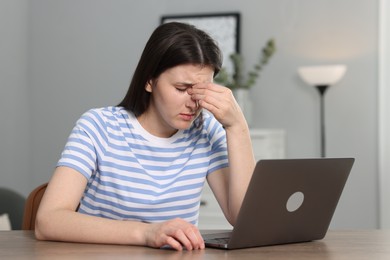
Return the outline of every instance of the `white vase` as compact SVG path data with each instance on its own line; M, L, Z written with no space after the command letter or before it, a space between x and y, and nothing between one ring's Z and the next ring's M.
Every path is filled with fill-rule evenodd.
M249 126L251 126L252 122L252 102L249 89L242 89L238 88L240 89L235 89L233 90L233 94L244 115Z

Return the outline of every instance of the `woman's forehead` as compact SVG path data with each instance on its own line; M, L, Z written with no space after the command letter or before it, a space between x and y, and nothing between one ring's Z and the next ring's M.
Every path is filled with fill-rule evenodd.
M180 80L186 83L190 84L198 82L200 80L208 79L212 79L214 72L213 68L211 66L207 66L188 64L184 64L186 65L179 65L169 69L164 72L165 76L166 76L170 78L175 78L176 80Z

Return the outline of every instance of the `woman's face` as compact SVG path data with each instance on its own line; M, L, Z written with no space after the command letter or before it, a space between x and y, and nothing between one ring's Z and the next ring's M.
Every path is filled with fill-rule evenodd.
M191 96L188 94L187 89L199 83L205 83L212 82L214 71L211 67L188 64L174 67L163 72L157 79L147 84L145 88L151 95L150 103L148 108L145 113L141 115L138 119L143 127L152 134L161 137L168 137L176 133L178 129L186 129L190 127L201 111L196 101L192 100Z

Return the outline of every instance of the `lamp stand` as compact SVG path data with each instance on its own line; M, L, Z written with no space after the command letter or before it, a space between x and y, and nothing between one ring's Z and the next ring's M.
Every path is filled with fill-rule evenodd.
M324 97L325 93L329 86L327 85L318 85L316 87L319 92L320 96L320 121L321 141L321 157L325 157L326 155L325 150L326 152L325 145L326 147L325 130L325 110Z

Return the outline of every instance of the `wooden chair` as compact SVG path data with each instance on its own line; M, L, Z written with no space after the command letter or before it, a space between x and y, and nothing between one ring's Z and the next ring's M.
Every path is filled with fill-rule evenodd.
M36 188L31 192L27 198L25 205L24 212L22 227L23 230L34 230L35 228L35 221L38 208L45 191L47 187L48 183L44 183Z

